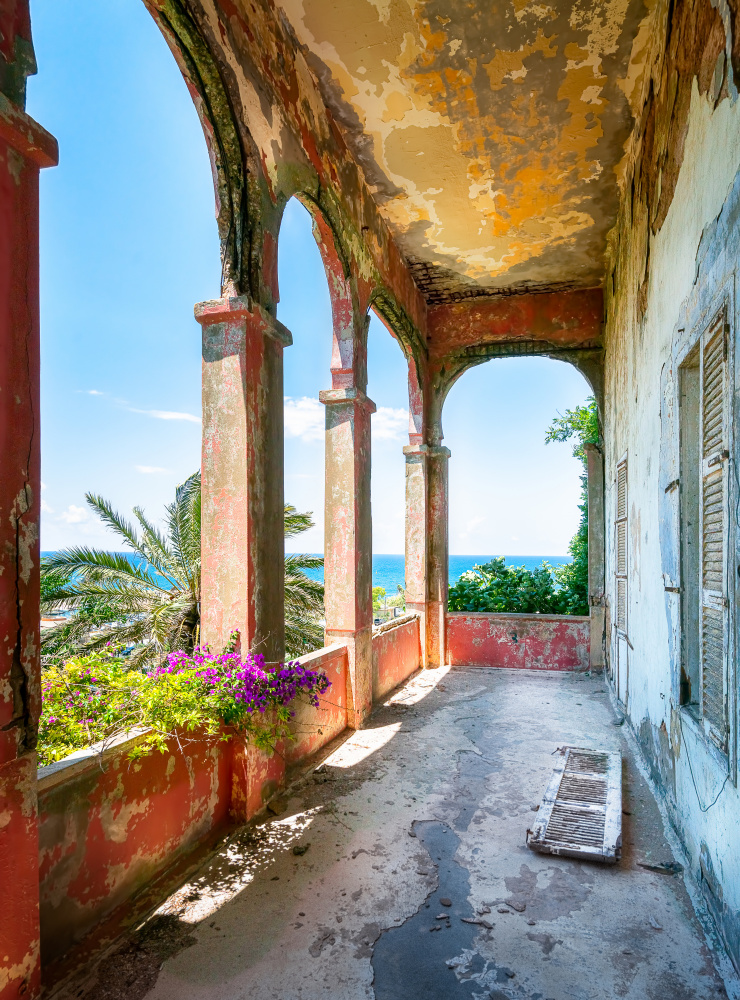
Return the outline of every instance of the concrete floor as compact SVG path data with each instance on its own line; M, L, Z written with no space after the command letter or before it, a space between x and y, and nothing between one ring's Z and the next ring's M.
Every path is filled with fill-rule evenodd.
M638 865L673 860L658 807L630 752L601 679L567 674L470 668L419 673L374 715L369 726L334 749L318 772L307 772L278 807L282 813L229 839L193 880L168 900L125 950L101 965L84 991L88 997L163 1000L323 1000L327 998L393 1000L613 1000L717 1000L738 995L736 979L721 980L727 962L708 946L681 876L657 874ZM552 751L564 744L624 751L624 857L614 868L534 854L525 847L525 832L553 769Z

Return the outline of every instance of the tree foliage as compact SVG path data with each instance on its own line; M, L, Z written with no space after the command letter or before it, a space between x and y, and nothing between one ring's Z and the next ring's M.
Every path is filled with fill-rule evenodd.
M224 739L238 731L260 748L271 752L277 740L290 736L291 707L297 697L317 707L319 696L331 686L326 674L296 662L280 664L268 670L261 656L240 657L231 649L217 655L199 647L191 654L179 652L170 653L164 666L147 672L134 669L110 647L45 669L42 679L43 708L39 728L39 764L44 765L63 758L75 750L98 743L104 748L116 739L141 731L141 737L129 751L129 758L139 757L156 748L164 751L170 738Z
M42 654L47 663L103 650L111 645L128 651L128 664L133 668L159 662L171 650L193 651L200 638L201 558L201 479L199 471L177 488L174 502L166 507L164 531L160 531L137 506L134 510L137 526L127 522L104 498L87 493L86 502L130 552L118 553L83 547L69 548L43 560L41 571L41 610L46 613L68 608L72 612L64 622L43 630ZM286 653L291 658L323 646L323 585L307 577L304 570L323 566L323 558L304 554L285 557L285 607ZM310 515L285 505L285 536L292 537L314 526Z
M556 586L552 568L546 562L531 572L523 567L506 567L504 557L498 557L485 564L475 566L472 570L462 574L457 583L449 589L448 606L450 611L566 614L564 597Z

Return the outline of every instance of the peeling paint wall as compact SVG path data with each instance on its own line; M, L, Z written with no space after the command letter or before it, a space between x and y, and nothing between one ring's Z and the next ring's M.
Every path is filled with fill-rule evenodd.
M598 283L603 273L602 248L618 202L614 169L632 124L624 85L636 72L643 52L631 45L645 11L642 3L622 0L553 5L511 1L494 5L452 0L348 0L339 4L316 0L281 0L329 106L429 302L443 301L450 293L563 284L582 287Z
M680 704L683 631L680 508L679 364L723 301L727 303L735 351L738 337L736 270L740 244L740 111L736 51L740 25L731 7L702 0L656 3L652 9L653 28L644 40L648 50L644 75L633 83L632 102L638 125L631 139L621 180L622 196L617 226L611 235L605 294L605 424L607 647L612 681L665 795L673 819L736 961L740 963L740 858L737 847L740 801L737 785L737 651L731 658L732 739L729 759L724 758ZM619 638L615 625L615 564L616 468L627 457L627 581L626 638ZM736 618L737 552L729 552L730 601ZM731 461L736 468L739 456L736 436Z
M0 998L35 997L39 987L39 944L37 806L35 789L37 722L40 709L39 612L40 429L38 259L38 198L39 170L57 162L57 147L54 138L24 113L26 77L36 69L27 7L23 2L0 3L0 885L3 891L0 917Z
M300 662L314 670L319 669L325 672L332 684L325 695L321 696L318 709L304 703L295 705L295 715L292 722L293 740L287 743L285 750L288 765L298 762L316 752L345 730L347 726L347 679L348 659L346 646L336 645L323 648L300 658Z
M332 685L316 707L297 702L292 723L293 737L269 756L237 739L228 742L170 741L166 754L152 753L135 762L127 757L140 735L123 741L103 752L83 751L39 771L38 792L39 838L37 843L35 799L11 815L17 834L39 850L28 873L17 863L11 879L33 899L39 890L41 931L41 961L45 969L64 970L63 958L89 934L96 947L116 934L131 905L131 899L159 874L229 823L245 823L257 814L286 781L286 769L312 755L347 729L347 647L335 644L300 658L300 662L325 671ZM387 644L380 675L387 681L393 675L393 687L418 667L418 622L414 620L398 627L396 640ZM1 801L9 808L16 803L17 794L8 786Z
M486 613L448 613L447 618L447 647L449 664L528 669L584 671L590 668L590 623L588 617Z
M47 966L59 958L177 857L227 820L231 801L231 743L184 743L182 750L171 740L166 753L153 752L135 763L127 758L131 740L102 755L91 754L81 763L68 758L63 764L39 769L39 860L42 963Z
M420 630L420 621L417 615L407 620L395 622L391 621L373 631L372 642L372 665L373 699L376 703L415 672L421 665Z

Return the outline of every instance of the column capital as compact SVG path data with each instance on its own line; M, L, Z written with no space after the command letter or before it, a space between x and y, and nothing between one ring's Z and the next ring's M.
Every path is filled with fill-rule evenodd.
M376 412L376 405L363 391L355 387L347 388L335 388L327 390L320 390L319 397L320 402L326 405L335 404L356 403L367 408L368 412L372 413Z
M26 113L11 102L6 95L0 93L0 137L18 152L40 169L58 165L58 144L56 138Z
M194 307L195 320L203 327L241 320L253 319L262 324L264 333L285 346L291 346L293 342L292 335L288 329L266 310L248 296L229 296L197 303Z

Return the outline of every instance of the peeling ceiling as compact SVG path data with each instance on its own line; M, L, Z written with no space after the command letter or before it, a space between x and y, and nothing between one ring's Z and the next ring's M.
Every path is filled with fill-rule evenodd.
M318 80L325 101L341 129L429 303L482 293L594 286L602 281L606 236L617 214L617 171L632 124L629 99L638 82L646 38L639 28L646 14L644 0L580 0L551 4L536 0L280 0Z

